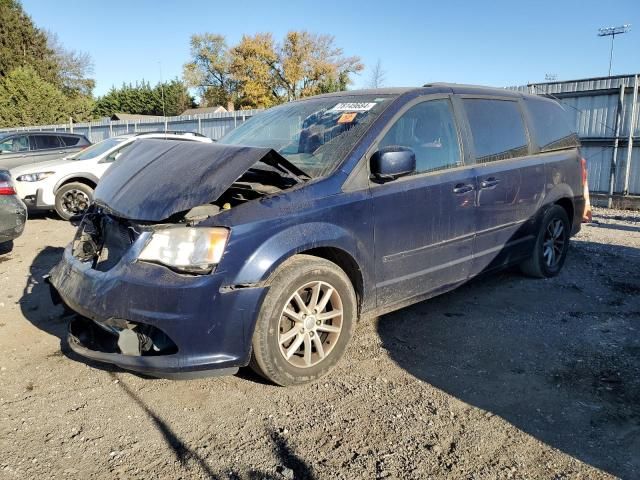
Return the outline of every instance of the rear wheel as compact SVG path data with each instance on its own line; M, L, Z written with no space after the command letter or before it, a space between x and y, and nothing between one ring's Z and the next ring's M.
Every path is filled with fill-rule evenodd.
M521 270L528 275L539 278L547 278L555 276L560 272L565 261L569 244L570 230L570 224L568 216L564 208L558 205L553 205L545 214L542 220L532 255L530 258L521 264Z
M268 292L263 303L257 322L252 342L253 350L251 366L257 373L276 384L284 386L307 383L328 374L343 355L352 336L356 324L357 304L355 292L345 272L332 262L308 255L297 255L283 264L270 279Z
M55 197L55 209L57 213L62 219L67 220L74 216L83 214L91 203L93 199L94 190L89 186L85 184L77 182L73 182L59 187Z

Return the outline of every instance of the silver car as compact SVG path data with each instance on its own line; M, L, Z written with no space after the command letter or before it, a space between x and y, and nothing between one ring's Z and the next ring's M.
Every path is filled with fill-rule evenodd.
M12 133L0 133L0 169L9 169L19 166L39 163L64 157L88 147L92 144L84 135L59 132L14 132Z

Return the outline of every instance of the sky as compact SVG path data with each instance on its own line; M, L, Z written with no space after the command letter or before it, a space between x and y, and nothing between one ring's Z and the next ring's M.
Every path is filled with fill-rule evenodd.
M469 1L357 0L274 1L150 0L22 0L23 7L39 27L55 32L66 48L88 52L94 61L95 95L103 95L113 86L145 79L152 84L181 76L183 64L189 61L189 39L192 34L208 32L225 35L231 45L244 35L270 31L276 39L282 39L288 30L300 30L333 35L337 46L343 49L346 56L359 55L366 67L350 88L364 88L369 82L371 69L379 59L385 74L384 86L416 86L437 81L486 85L500 87L545 81L545 74L556 74L559 81L608 75L610 39L597 37L597 28L632 23L631 32L616 37L612 74L640 73L640 0L603 1L539 0L533 2Z

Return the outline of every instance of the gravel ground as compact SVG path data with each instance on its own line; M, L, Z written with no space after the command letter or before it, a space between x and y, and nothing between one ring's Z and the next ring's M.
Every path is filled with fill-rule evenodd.
M530 280L513 271L477 279L453 292L359 325L352 345L334 373L314 385L286 389L268 385L247 371L237 376L180 382L147 379L103 365L89 364L69 352L62 340L66 326L61 309L52 305L42 278L59 257L74 230L67 223L43 216L29 221L25 235L16 241L13 252L0 256L0 478L214 478L218 479L367 478L640 478L640 213L596 209L593 222L576 237L563 272L554 280Z

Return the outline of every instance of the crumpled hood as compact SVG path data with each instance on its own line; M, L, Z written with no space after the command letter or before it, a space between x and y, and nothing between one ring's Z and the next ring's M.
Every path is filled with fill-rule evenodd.
M104 174L99 183L94 196L96 203L105 207L117 216L140 221L160 222L175 214L197 206L216 201L226 189L259 160L272 166L284 162L290 170L295 168L272 149L185 141L140 139L133 143Z

